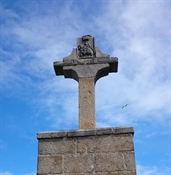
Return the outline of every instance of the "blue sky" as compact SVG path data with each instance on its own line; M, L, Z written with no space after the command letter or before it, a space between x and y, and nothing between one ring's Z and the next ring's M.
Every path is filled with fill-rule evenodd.
M171 174L171 111L170 70L171 54L170 50L171 46L171 1L162 0L65 0L1 0L0 5L1 24L0 33L1 37L0 46L0 96L1 100L0 127L0 175L36 175L38 143L36 138L36 134L41 131L74 129L78 129L78 83L74 80L70 79L66 79L62 76L56 77L54 72L53 65L53 61L60 61L71 53L72 49L76 47L76 39L86 34L94 36L96 40L96 44L102 52L109 54L113 57L119 57L119 62L118 73L111 74L99 80L96 85L96 119L98 128L107 127L133 126L135 131L134 141L137 171L137 175L167 175ZM122 105L129 104L126 108L122 109Z

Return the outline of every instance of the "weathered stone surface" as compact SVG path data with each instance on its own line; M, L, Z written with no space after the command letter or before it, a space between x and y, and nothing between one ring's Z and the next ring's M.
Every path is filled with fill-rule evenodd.
M54 132L49 133L46 135L44 131L41 136L39 132L39 147L38 170L38 175L58 175L62 174L69 175L88 175L92 174L99 175L136 175L135 160L133 142L133 127L128 127L124 128L115 128L93 129L84 130L86 129L62 131L67 134L62 137Z
M64 137L68 134L67 133L66 131L52 131L54 132L50 131L46 131L46 132L37 133L37 137L38 139L49 138L57 138Z
M116 172L100 172L94 174L96 175L136 175L136 172L130 171L118 171Z
M103 153L95 154L95 171L98 172L109 172L125 170L123 157L122 153L121 153L115 152L117 153Z
M64 175L92 175L92 173L64 173Z
M59 139L53 140L55 139L48 139L50 140L39 141L39 154L42 155L59 154L74 153L72 154L76 153L76 143L74 139L69 139L65 140L63 139Z
M117 127L115 128L103 128L86 129L72 130L56 131L51 131L41 132L37 134L37 139L41 140L42 139L51 139L55 138L70 137L83 137L87 136L104 135L119 135L134 134L134 132L133 127Z
M119 171L117 172L103 172L93 173L93 175L136 175L136 172L128 171ZM65 173L63 174L53 174L56 175L92 175L92 173Z
M119 136L112 135L108 136L104 136L96 137L96 150L94 151L99 152L113 152L127 150L131 150L132 152L133 148L133 144L132 137L131 135L124 136L126 135L122 136Z
M90 35L86 35L82 37L77 39L77 56L80 58L84 59L96 57L95 46L94 37L93 37Z
M113 133L113 128L98 128L96 131L96 135L109 135Z
M83 65L71 66L64 66L63 69L65 78L72 78L78 82L79 82L80 77L81 78L93 78L95 83L98 79L99 79L104 76L107 76L109 72L107 71L110 69L110 65L108 63L96 64L87 64L86 61L84 61L85 63Z
M64 173L64 175L92 175L92 173Z
M62 173L62 156L39 156L38 159L38 174L51 174L58 173L58 174Z
M81 138L77 140L77 153L86 153L87 151L87 139L83 138Z
M136 175L136 172L134 171L119 171L117 172L110 172L105 175Z
M93 172L94 168L94 158L92 154L78 154L76 155L66 155L64 158L64 172L67 173L71 173L69 172L76 173L88 173Z
M87 152L90 153L91 153L95 152L96 148L96 137L89 137L89 139L87 141Z
M82 138L78 138L77 141L77 153L91 153L95 152L96 148L96 139L92 137L87 137L89 138L85 137L80 137Z
M80 78L79 81L79 126L80 124L79 128L90 129L90 128L94 128L96 127L95 118L95 104L94 87L94 78Z
M96 129L80 129L78 130L71 130L67 132L67 137L80 137L91 136L95 136L96 134Z
M74 48L71 54L63 59L63 62L58 61L54 63L54 68L56 75L64 75L65 78L71 78L75 80L79 83L79 128L82 129L96 128L95 113L95 92L94 88L96 81L102 77L106 76L110 73L113 72L117 72L118 66L118 58L112 58L107 54L102 53L97 47L95 47L94 37L90 35L85 35L80 38L77 39L77 48Z
M123 152L123 156L126 169L127 170L135 170L136 169L135 164L135 156L133 151L128 151L130 152Z
M50 175L93 175L91 174L96 175L136 175L136 172L130 171L118 171L116 172L105 172L91 173L71 173L57 174L47 174ZM46 175L44 174L38 174L41 175Z
M116 127L118 128L113 128L113 132L114 134L118 134L131 133L131 134L135 132L134 131L133 127Z

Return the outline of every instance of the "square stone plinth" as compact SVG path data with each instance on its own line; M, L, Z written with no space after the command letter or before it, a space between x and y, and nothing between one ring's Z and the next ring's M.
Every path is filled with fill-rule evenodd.
M56 175L60 174L71 175L88 175L92 174L99 175L136 175L136 171L134 150L133 137L134 131L132 127L119 127L117 128L86 129L74 130L56 131L42 132L37 134L38 144L38 168L37 175Z

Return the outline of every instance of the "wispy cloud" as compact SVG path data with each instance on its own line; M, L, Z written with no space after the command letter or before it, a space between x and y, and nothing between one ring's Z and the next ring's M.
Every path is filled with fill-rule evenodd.
M160 169L160 168L153 166L154 167L147 166L137 165L137 175L155 175L153 174L158 175L166 175L170 174L171 171L169 167L165 167Z
M13 174L7 171L5 172L0 172L0 175L13 175Z
M100 80L97 89L97 106L99 110L99 116L101 112L100 106L108 108L108 111L105 111L102 116L105 114L110 118L114 116L119 119L119 123L127 121L126 116L132 115L132 120L146 119L150 116L154 116L159 119L163 118L168 119L168 114L170 113L169 104L169 86L170 82L169 75L169 64L170 60L169 49L169 9L165 3L156 1L146 3L145 1L129 1L124 4L120 2L116 4L119 5L119 18L113 17L110 9L114 9L115 4L111 0L107 10L102 17L103 20L100 21L100 16L97 20L99 27L108 37L106 35L106 41L113 50L112 54L119 57L119 70L118 74L113 75L108 79ZM120 106L121 106L127 103L132 104L124 111L120 110ZM113 22L117 26L115 35L115 28L111 28ZM107 18L109 25L104 25ZM118 36L118 25L120 30ZM122 41L117 44L118 40ZM114 121L118 123L116 118ZM101 94L102 90L104 94Z
M12 175L14 174L8 171L5 172L0 172L0 175ZM36 175L36 172L31 172L33 173L27 173L23 175Z
M12 130L15 134L14 139L19 136L23 143L32 141L33 136L37 132L47 129L72 129L78 128L78 83L74 80L66 79L62 76L56 77L53 67L53 61L59 61L70 54L73 48L76 47L76 38L86 34L90 34L96 38L96 45L103 52L119 58L119 64L118 73L111 74L99 80L96 85L96 115L97 127L134 126L135 130L135 145L136 149L141 151L136 152L137 161L148 163L149 166L137 165L138 175L169 174L167 168L161 169L159 165L164 164L168 165L169 155L168 146L170 133L169 127L171 109L170 108L170 45L170 6L169 1L115 1L111 0L105 1L69 1L33 1L18 1L12 2L4 1L0 5L1 16L0 75L0 92L4 98L5 105L3 120L7 126L3 125L4 131L7 135ZM11 159L10 149L15 149L10 137L5 137L9 139L2 138L1 144L3 150L7 145L11 145L9 149L9 160ZM36 167L35 158L28 163L27 170L22 170L25 172L32 172ZM13 173L7 168L13 166L3 162L4 170L0 175L13 175ZM16 173L18 171L16 164L20 165L19 159L15 159L18 161L13 164ZM151 160L147 160L149 155L155 155L156 161ZM30 146L28 150L34 154L37 147L36 145L32 151ZM15 99L18 99L17 109L15 109ZM6 128L15 127L9 131L5 132ZM20 104L24 102L26 105L25 109L20 109L25 105ZM126 108L122 109L124 104L129 104ZM25 131L27 126L29 131ZM13 100L13 103L7 104Z
M73 47L76 47L76 38L90 31L97 37L97 44L101 50L113 56L119 57L119 72L99 80L96 86L96 106L98 123L100 123L103 115L103 123L106 122L105 125L124 124L128 122L126 115L131 115L131 123L138 120L149 119L149 114L163 120L168 119L169 109L169 65L169 10L167 3L159 1L153 1L146 3L143 1L130 1L126 2L108 1L104 6L100 7L101 13L97 13L92 18L88 18L91 27L88 25L86 17L82 15L81 11L78 6L74 6L74 2L70 1L70 4L63 3L63 10L58 8L59 12L57 15L53 7L51 11L46 11L46 15L42 14L45 7L45 2L41 3L38 10L34 4L37 10L28 8L25 16L23 18L22 13L18 14L14 11L6 10L5 15L5 21L2 29L3 39L3 47L1 50L6 59L1 61L2 72L1 73L1 81L6 87L10 84L22 86L29 89L31 87L36 94L37 99L32 103L39 105L40 111L49 111L49 119L51 118L53 122L60 123L60 117L65 116L65 120L69 122L76 120L77 111L77 83L63 78L55 77L52 63L70 54ZM127 103L131 104L125 109L121 111L121 107ZM20 6L21 10L26 10L24 6ZM10 42L12 43L12 47L7 48ZM51 1L50 6L57 5ZM82 16L86 23L81 20ZM59 107L62 112L58 113ZM103 35L103 40L99 36ZM8 41L4 40L8 36ZM57 112L59 117L56 117ZM74 9L75 13L72 13Z
M31 172L33 173L27 173L23 175L36 175L36 172Z

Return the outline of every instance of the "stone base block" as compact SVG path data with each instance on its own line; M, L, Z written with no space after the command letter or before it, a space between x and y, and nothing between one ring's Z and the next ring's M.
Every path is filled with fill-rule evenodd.
M135 158L134 152L133 137L134 132L132 127L121 127L117 128L90 129L58 131L42 132L37 134L38 144L38 164L37 175L88 175L92 174L97 175L136 175Z

